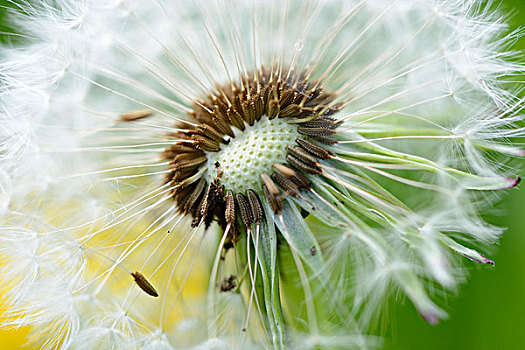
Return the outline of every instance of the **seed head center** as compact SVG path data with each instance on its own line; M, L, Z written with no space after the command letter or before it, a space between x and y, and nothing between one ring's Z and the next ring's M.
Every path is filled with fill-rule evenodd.
M217 175L217 171L222 171L221 184L235 193L245 193L249 189L262 193L262 187L261 173L272 174L272 165L276 163L283 163L286 159L286 147L294 144L296 138L300 136L295 125L289 123L284 119L277 118L270 120L264 116L252 126L247 126L243 132L239 131L229 144L222 146L220 152L207 152L208 168L205 179L210 183Z

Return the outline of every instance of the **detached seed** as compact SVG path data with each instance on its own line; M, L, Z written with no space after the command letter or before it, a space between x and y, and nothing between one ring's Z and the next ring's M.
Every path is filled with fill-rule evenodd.
M131 273L132 277L133 277L136 284L147 294L154 297L158 297L158 293L148 280L139 272L133 272L135 273Z

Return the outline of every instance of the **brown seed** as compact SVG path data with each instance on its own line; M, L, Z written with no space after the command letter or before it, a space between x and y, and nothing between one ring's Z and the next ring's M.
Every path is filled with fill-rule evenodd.
M297 169L305 172L310 174L314 174L318 175L322 173L322 169L317 166L313 166L305 163L298 158L293 155L289 154L286 156L286 160L293 166Z
M313 245L310 249L310 253L313 257L314 256L317 254L317 248L314 246Z
M178 160L176 157L174 161L170 162L170 168L174 169L176 171L180 171L191 170L195 169L207 161L207 160L206 156L202 156L191 159Z
M312 166L316 166L318 162L316 158L302 148L296 146L292 147L287 145L286 149L289 153L299 159L303 162L307 164Z
M227 292L232 290L236 288L237 286L236 282L235 281L236 277L235 275L231 275L227 278L224 278L223 282L221 284L220 288L221 292Z
M234 134L229 124L229 123L226 122L221 118L214 116L213 115L212 120L217 129L221 131L224 134L226 134L231 137L234 137Z
M273 164L273 168L278 172L287 177L292 177L294 174L295 176L295 170L294 170L287 166L283 164L275 163L277 164Z
M269 104L268 105L268 110L267 115L268 113L268 119L272 120L273 119L279 114L280 107L279 105L279 101L275 100L270 100Z
M296 141L300 146L302 148L307 151L314 156L321 159L328 159L333 157L333 153L318 145L312 142L305 139L299 138L297 138Z
M154 112L150 110L139 110L135 111L132 111L124 113L119 116L118 121L123 122L131 122L149 117L149 116L153 115Z
M236 196L237 203L239 208L241 219L247 228L251 227L252 224L254 219L253 216L250 206L249 202L246 199L242 194L238 193Z
M200 202L199 200L203 192L206 185L206 181L202 178L197 184L192 192L188 198L187 202L184 206L184 213L186 214L194 208L194 206L199 204Z
M335 129L339 126L336 120L332 118L324 117L320 117L306 122L301 123L301 126L307 128L322 128Z
M271 193L270 192L266 186L267 185L263 185L263 191L266 198L273 212L276 214L280 213L282 210L282 204L279 197L276 196Z
M283 190L287 192L291 195L294 196L298 196L300 195L299 188L293 181L277 172L274 172L271 176L272 180L274 180Z
M135 273L131 273L132 277L133 277L136 284L147 294L154 297L158 297L158 294L154 287L151 284L140 272L133 272Z
M235 209L235 203L233 195L231 190L228 190L224 198L225 202L225 219L227 224L234 225L235 223L236 214Z
M218 143L201 135L200 135L195 134L190 137L195 141L195 147L203 151L212 152L216 152L220 150L220 147Z
M255 223L259 223L262 220L263 216L263 211L257 195L256 194L253 190L249 189L247 192L250 205L252 213Z
M218 131L209 125L203 124L202 124L197 127L198 133L218 143L224 142L223 134Z
M272 195L277 196L280 194L280 193L276 185L266 173L262 173L260 176L263 181L264 184Z
M244 132L245 128L244 120L241 114L235 110L229 108L228 113L228 118L233 126Z
M282 110L279 114L279 118L286 118L298 116L300 114L301 114L302 109L299 105L295 104L290 104Z
M290 89L283 92L279 101L281 108L285 108L292 103L295 93L294 91Z
M311 136L312 138L321 143L328 145L332 145L338 142L336 141L338 140L333 139L329 137L321 136Z
M304 127L298 127L297 130L301 134L313 137L317 137L319 136L326 137L335 134L336 132L335 130L328 128L316 127L312 128Z

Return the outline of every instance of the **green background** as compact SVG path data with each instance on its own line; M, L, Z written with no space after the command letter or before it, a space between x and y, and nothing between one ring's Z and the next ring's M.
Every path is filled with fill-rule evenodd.
M420 318L408 301L395 299L392 303L386 318L387 323L384 349L406 350L411 349L525 349L525 222L523 218L523 209L525 205L525 191L518 188L512 190L498 207L504 215L497 218L490 218L491 222L508 227L498 247L488 256L497 262L495 267L477 266L469 263L470 275L468 282L461 286L457 295L449 298L446 307L450 318L435 326L428 325ZM505 12L511 15L510 22L512 30L525 24L525 0L503 0L502 5ZM0 342L2 349L17 349L23 342L26 331L6 332L0 331ZM3 33L11 30L5 26L5 8L1 7L0 12L0 41L9 41L14 38ZM525 50L525 38L519 40L515 48ZM0 0L0 6L7 6L7 1Z

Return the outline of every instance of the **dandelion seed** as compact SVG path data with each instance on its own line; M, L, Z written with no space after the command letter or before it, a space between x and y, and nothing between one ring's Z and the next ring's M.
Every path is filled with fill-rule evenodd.
M524 155L513 140L522 137L523 103L515 94L523 87L512 79L524 66L507 47L517 33L508 34L499 12L474 0L255 1L61 1L20 2L9 15L23 32L23 41L1 50L0 77L1 154L0 185L2 284L8 309L4 326L30 325L36 329L32 341L39 348L307 348L366 348L377 345L375 323L392 291L406 296L427 323L436 323L446 316L439 299L464 279L459 260L493 266L494 262L475 249L495 242L502 230L483 221L480 214L498 198L496 191L516 187L520 178L507 159Z

